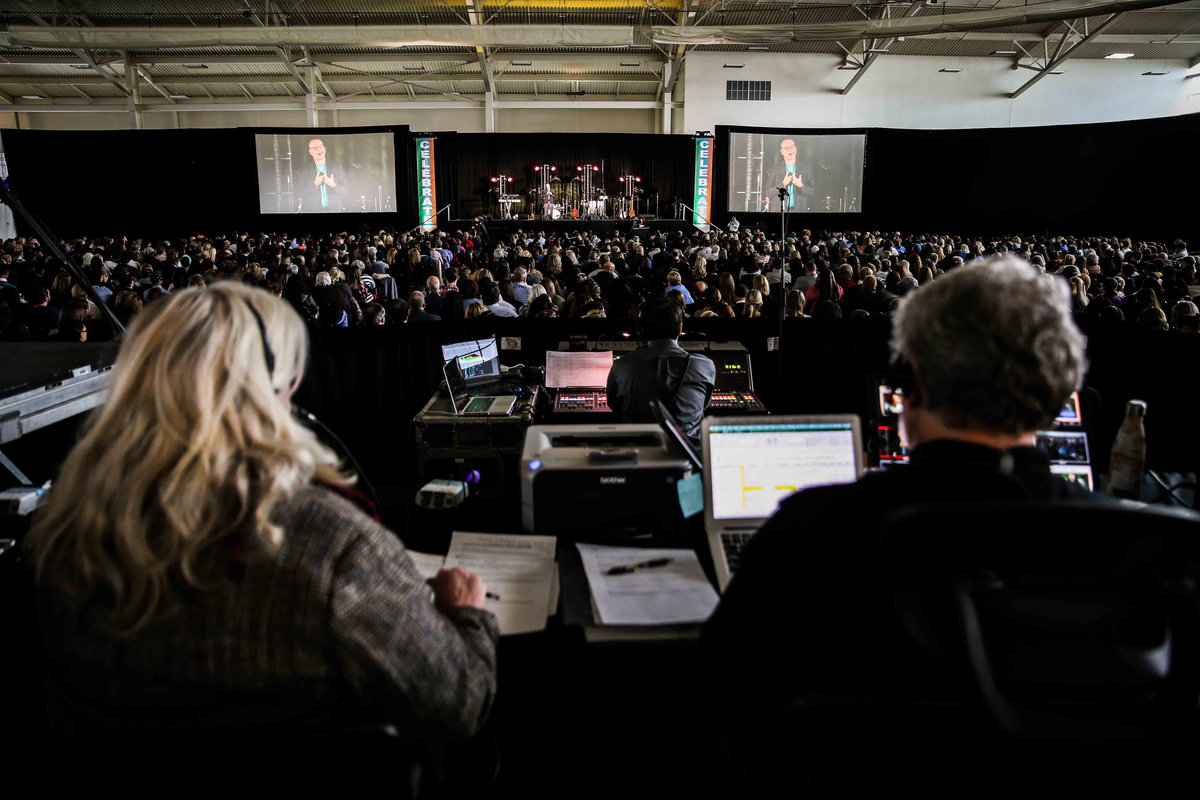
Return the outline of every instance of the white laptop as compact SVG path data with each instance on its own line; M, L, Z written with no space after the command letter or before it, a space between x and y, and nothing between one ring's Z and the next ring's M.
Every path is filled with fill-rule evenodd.
M781 501L796 491L815 486L854 482L860 476L863 464L861 424L858 415L793 415L789 416L705 417L702 426L703 476L705 499L706 531L720 590L724 591L736 568L743 548L765 521L773 515Z

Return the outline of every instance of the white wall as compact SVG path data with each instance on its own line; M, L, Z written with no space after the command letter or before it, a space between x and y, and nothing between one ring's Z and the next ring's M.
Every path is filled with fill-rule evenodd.
M496 114L496 132L553 132L652 133L661 131L660 112L654 109L608 109L586 108L552 109L497 109ZM407 125L414 131L485 132L484 108L447 104L445 108L394 108L318 111L318 125L322 127L343 127L389 125ZM175 128L308 127L305 111L187 111L187 102L180 102L177 123L174 112L144 112L143 127L147 129ZM131 126L128 111L114 111L86 113L0 113L0 128L19 128L27 130L100 130L127 129ZM506 100L536 100L531 97L505 96ZM676 125L682 125L681 111L676 109Z
M683 113L685 131L711 130L717 125L834 128L875 127L929 129L1033 126L1099 122L1161 117L1200 112L1200 79L1186 80L1184 76L1195 71L1182 61L1147 61L1067 60L1063 65L1064 74L1046 76L1015 100L1007 97L1036 73L1026 69L1013 70L1010 59L881 56L846 97L839 93L856 73L836 70L842 59L826 55L784 55L765 53L690 53L681 80L686 81L687 99ZM726 80L772 80L772 101L726 101ZM1164 77L1142 77L1147 70L1169 71ZM942 67L962 67L962 73L938 73ZM724 69L723 64L745 64L742 69Z

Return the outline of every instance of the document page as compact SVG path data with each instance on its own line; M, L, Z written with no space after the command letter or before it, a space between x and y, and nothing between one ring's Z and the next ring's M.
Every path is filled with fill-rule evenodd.
M442 568L445 558L445 556L429 554L411 550L407 550L408 554L412 560L419 574L426 579L435 577Z
M557 567L555 560L556 537L544 536L474 533L454 531L444 565L446 569L457 567L479 574L492 597L486 598L486 608L496 614L502 635L544 630L548 616L552 612L551 601L556 583Z
M613 363L613 353L609 351L587 352L569 352L547 351L546 356L546 377L545 381L547 388L601 388L606 386L608 376Z
M606 625L664 625L700 623L707 619L717 605L718 595L705 576L696 553L689 549L646 549L577 544L598 615L598 621ZM607 574L612 568L627 569L640 565L629 571L613 575Z

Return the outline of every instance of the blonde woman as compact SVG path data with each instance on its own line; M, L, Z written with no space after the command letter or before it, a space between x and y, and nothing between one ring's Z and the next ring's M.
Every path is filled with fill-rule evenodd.
M760 291L756 289L750 289L747 294L744 315L747 318L753 318L762 316L763 297Z
M80 733L116 725L144 733L162 728L230 729L256 725L289 732L313 720L385 718L411 736L470 735L486 718L495 688L496 620L483 606L485 590L477 576L454 569L431 578L435 602L400 540L338 492L349 483L330 451L290 413L290 398L301 379L309 347L303 322L286 304L266 292L231 281L178 292L150 306L134 323L119 356L108 399L68 457L26 540L37 580L41 630L65 731Z
M1089 299L1084 280L1079 276L1072 276L1069 280L1071 299L1072 312L1077 313L1081 313L1086 310L1089 303Z

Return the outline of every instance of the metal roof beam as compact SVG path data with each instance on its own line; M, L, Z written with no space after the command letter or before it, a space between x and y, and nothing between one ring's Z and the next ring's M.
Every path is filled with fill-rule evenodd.
M438 25L381 25L368 28L344 25L273 27L244 26L230 27L119 26L90 28L14 25L0 31L0 46L27 46L37 48L152 50L168 46L174 49L209 47L338 47L350 42L362 47L444 46L495 47L628 47L634 45L635 27L630 25L594 25L531 27L526 25L477 26L442 24Z
M879 57L880 53L871 53L861 60L861 64L848 83L839 93L844 96L848 95L863 75ZM916 16L924 6L924 2L913 2L908 8L904 16L909 17ZM885 40L880 49L886 50L897 40L893 37Z
M1035 75L1010 95L1010 99L1016 99L1028 89L1038 82L1063 62L1069 58L1071 54L1082 46L1090 42L1104 30L1113 24L1122 14L1116 13L1109 16L1087 35L1081 38L1077 42L1061 52L1052 59Z

